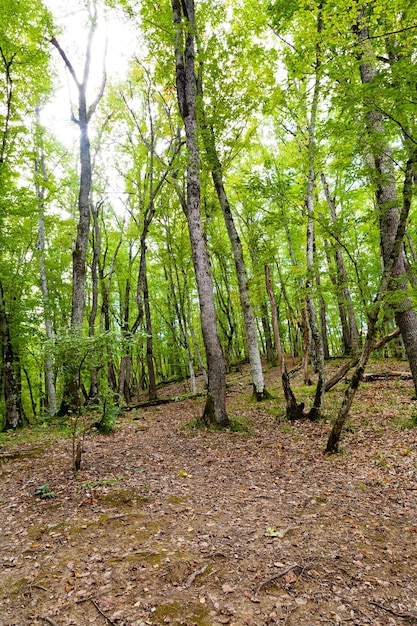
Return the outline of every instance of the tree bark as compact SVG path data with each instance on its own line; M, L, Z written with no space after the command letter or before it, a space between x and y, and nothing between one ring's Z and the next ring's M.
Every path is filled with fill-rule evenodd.
M272 321L274 338L278 357L278 372L282 382L283 390L286 403L286 413L287 417L291 422L305 417L304 412L304 403L298 404L291 387L290 380L286 367L279 330L277 310L276 303L272 287L269 267L266 264L265 269L266 289L270 300Z
M146 267L145 270L145 276L143 292L146 326L146 334L147 338L146 343L146 357L148 373L148 397L150 401L158 399L157 398L156 379L153 356L153 344L152 321L149 300L149 295L147 278L146 273Z
M23 412L20 393L15 371L15 355L11 340L8 316L6 312L2 282L0 280L0 335L2 351L2 370L4 386L5 412L3 426L4 430L15 429L23 425Z
M196 110L196 80L194 50L194 0L171 0L176 31L175 40L176 76L177 95L180 113L184 123L188 155L187 178L187 208L186 213L199 299L202 330L207 359L208 373L208 395L202 419L210 423L214 421L220 426L227 426L229 422L226 410L226 376L224 359L218 335L211 269L203 234L200 210L200 159Z
M387 258L376 296L368 320L367 335L358 364L349 386L346 391L342 405L329 436L325 452L336 453L338 449L340 437L351 406L363 376L372 348L376 332L379 313L387 294L391 289L393 273L397 269L398 260L403 250L403 242L407 221L411 206L413 185L417 173L416 160L409 159L406 166L403 189L403 206L397 222L397 228L389 257Z
M395 178L394 163L391 149L386 139L383 115L377 109L372 101L365 101L368 111L366 115L366 123L370 139L371 149L374 165L374 174L376 189L376 198L379 215L381 251L385 266L392 253L396 236L400 223L399 211L400 203L398 199ZM393 267L390 288L392 292L400 291L404 296L399 304L393 305L397 324L400 329L407 355L413 379L415 390L417 395L417 316L410 298L407 294L407 287L404 250L402 245ZM365 23L365 8L361 9L357 30L357 35L361 50L360 77L364 85L373 83L377 75L372 47L370 42L368 28Z

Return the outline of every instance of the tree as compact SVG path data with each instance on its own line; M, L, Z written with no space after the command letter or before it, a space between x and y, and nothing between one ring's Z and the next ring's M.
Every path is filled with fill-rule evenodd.
M92 174L89 131L89 123L104 93L106 81L106 74L104 70L100 88L94 100L90 106L87 105L87 90L90 72L92 42L97 23L97 10L96 5L93 1L89 6L89 28L82 79L78 78L71 62L55 37L51 39L52 45L56 47L66 66L76 86L78 93L78 118L73 113L73 119L79 128L80 134L79 146L80 172L78 200L78 206L79 216L77 228L77 235L73 252L72 304L71 312L71 329L76 334L82 334L85 299L86 259L89 239L90 223L90 195L92 180ZM79 383L76 375L70 376L67 381L60 413L64 414L69 410L78 407L81 402Z
M396 185L396 181L391 148L386 139L384 120L383 114L375 107L373 98L365 95L364 103L366 108L366 124L370 137L370 145L374 167L373 176L376 187L376 199L379 216L382 257L385 266L389 262L400 225L399 207ZM410 299L407 295L406 264L404 249L402 245L393 267L390 288L394 294L400 292L402 297L395 296L393 305L397 323L400 328L413 378L415 390L417 395L417 315ZM363 85L372 85L376 80L378 72L375 63L375 55L370 42L369 33L366 18L369 7L363 6L358 14L357 33L360 50L360 74ZM417 160L417 151L414 145L408 159L408 163L412 168ZM391 60L395 64L395 57Z
M28 7L22 7L21 3L15 0L8 2L0 2L0 97L1 101L0 124L0 212L1 242L0 265L0 337L2 346L3 364L2 372L5 406L3 428L15 428L23 423L24 416L22 402L21 364L20 357L27 335L23 321L23 312L31 286L26 290L28 277L19 275L30 256L32 228L36 214L36 199L29 184L31 167L30 124L35 117L35 111L40 101L44 99L50 88L48 72L48 59L44 44L52 24L51 16L41 0L36 0ZM23 263L20 255L22 242L25 250ZM28 374L27 381L31 393L30 378ZM21 236L28 236L23 244Z
M210 423L214 421L221 426L227 426L228 422L225 403L226 391L226 382L225 365L218 334L213 293L213 285L210 264L202 229L200 211L200 153L199 149L196 102L196 80L194 30L195 26L194 13L194 0L179 1L171 0L175 30L176 81L179 110L184 124L186 136L186 144L189 155L187 170L187 203L186 212L199 297L202 330L207 359L208 375L208 395L202 419Z

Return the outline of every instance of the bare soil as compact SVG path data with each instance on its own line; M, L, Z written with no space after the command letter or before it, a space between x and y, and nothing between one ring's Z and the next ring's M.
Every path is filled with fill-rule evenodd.
M323 454L331 420L340 404L344 382L327 394L323 422L285 423L282 396L274 369L267 371L268 388L276 398L258 404L252 400L247 368L229 375L228 408L230 416L250 430L215 432L192 428L192 421L201 414L203 398L130 411L120 418L118 431L108 436L90 433L85 441L81 470L75 475L71 466L71 440L53 437L48 429L42 438L26 444L8 434L0 448L0 528L0 626L50 625L54 626L115 624L119 626L175 624L203 626L226 624L238 626L350 624L375 626L417 624L417 466L416 451L417 427L411 428L410 418L417 413L411 380L380 379L361 386L343 442L345 452L330 457ZM374 361L370 371L407 370L404 364ZM309 400L313 389L302 386L298 374L293 381L298 398ZM180 396L186 390L180 384L160 390L161 397ZM35 491L47 483L56 497L42 499Z

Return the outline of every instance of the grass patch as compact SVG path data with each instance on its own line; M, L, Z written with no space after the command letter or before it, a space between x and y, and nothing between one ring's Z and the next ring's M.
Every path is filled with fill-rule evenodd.
M417 427L417 413L413 413L411 416L407 417L403 416L399 416L395 421L395 423L396 427L400 430L412 429L416 427Z
M230 424L229 428L231 432L244 433L251 433L251 423L249 418L235 415L235 416L230 417Z
M69 438L72 434L71 428L66 423L56 424L46 422L36 425L29 425L14 431L8 431L0 433L0 446L9 447L29 443L42 442L46 443L54 439Z

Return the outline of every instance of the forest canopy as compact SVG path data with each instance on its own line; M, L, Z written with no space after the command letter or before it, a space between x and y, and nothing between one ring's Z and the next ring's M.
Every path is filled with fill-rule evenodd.
M227 427L226 374L234 364L248 360L256 399L267 397L262 368L278 363L289 419L320 418L328 379L325 363L333 356L349 357L354 373L328 442L328 451L334 451L369 357L375 346L389 345L392 354L407 358L417 391L416 245L415 192L417 152L416 103L417 4L411 0L327 1L151 0L71 0L64 8L55 3L0 0L0 246L1 425L3 430L95 409L107 417L111 408L133 406L146 389L149 400L156 400L159 382L188 379L190 395L197 394L196 376L203 375L208 392L202 420ZM283 355L290 354L300 361L306 385L313 378L317 386L310 407L296 400ZM70 134L58 128L53 116L65 113Z

